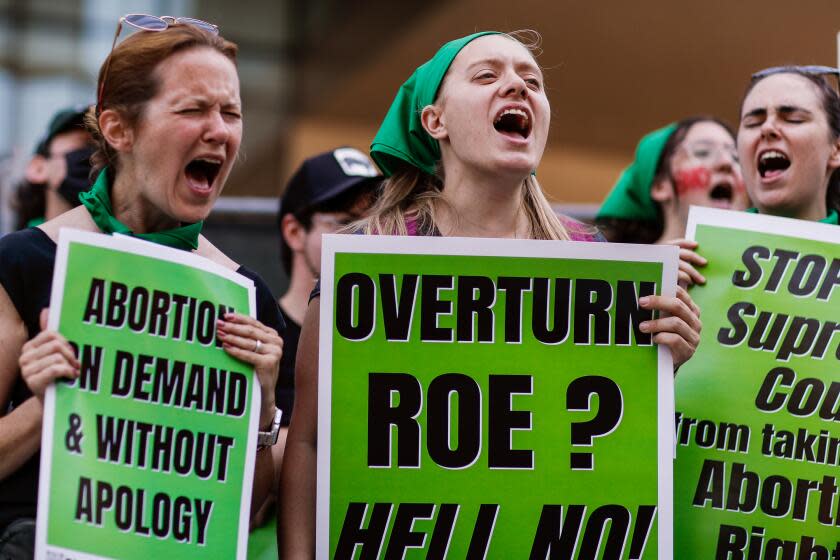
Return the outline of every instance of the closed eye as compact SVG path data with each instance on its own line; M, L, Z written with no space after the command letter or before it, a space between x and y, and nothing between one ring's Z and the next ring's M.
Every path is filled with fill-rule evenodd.
M541 87L541 82L539 79L535 78L527 78L525 81L532 89L539 90Z

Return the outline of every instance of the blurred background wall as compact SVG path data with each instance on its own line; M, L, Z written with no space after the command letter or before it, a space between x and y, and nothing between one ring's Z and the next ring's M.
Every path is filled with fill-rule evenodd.
M261 272L279 294L285 281L280 270L274 218L276 199L290 173L306 156L344 144L366 149L399 84L445 41L481 29L536 29L544 38L539 61L545 69L552 110L552 133L538 176L552 198L564 211L583 216L590 215L632 156L634 145L644 132L695 113L714 114L736 126L740 99L750 74L761 68L788 63L836 65L840 7L839 0L767 0L717 1L654 0L583 2L571 0L447 0L239 0L0 0L0 234L11 228L8 194L54 110L66 105L94 102L96 72L110 49L119 16L128 13L192 16L218 24L224 36L240 45L239 67L244 108L245 133L242 156L205 231L227 253Z

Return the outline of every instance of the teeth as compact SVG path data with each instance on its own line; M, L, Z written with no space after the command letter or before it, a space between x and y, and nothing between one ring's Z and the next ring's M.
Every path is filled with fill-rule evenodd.
M778 158L787 159L787 156L780 152L775 150L770 150L765 152L760 156L760 160L763 162L771 158Z
M216 165L220 165L222 163L220 159L202 157L200 158L196 158L195 162L196 161L200 161Z
M524 118L526 123L528 122L528 116L526 112L520 109L513 108L509 108L501 112L495 119L494 124L499 122L503 116L510 114L516 115Z

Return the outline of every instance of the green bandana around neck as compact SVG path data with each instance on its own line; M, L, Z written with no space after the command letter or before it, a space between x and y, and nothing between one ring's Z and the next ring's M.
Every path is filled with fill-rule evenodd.
M651 198L651 190L657 167L666 143L678 127L675 123L646 134L639 142L636 149L634 161L624 170L599 210L596 219L613 218L630 220L655 221L659 219L656 202Z
M95 223L103 233L109 234L118 233L132 236L166 246L184 250L195 250L198 246L198 237L201 231L203 223L202 221L168 230L148 233L134 233L114 216L109 191L107 168L101 171L91 189L79 195L80 201L87 209Z
M416 69L400 88L371 145L371 155L386 177L392 175L396 168L407 163L431 175L435 175L437 163L441 157L439 143L426 132L421 123L421 112L427 106L433 104L441 84L453 60L466 45L475 39L487 35L502 34L496 31L485 31L472 34L449 42L442 46L431 59Z
M831 225L840 225L840 222L837 210L834 209L830 209L828 215L824 218L818 220L819 223L823 223ZM745 211L753 214L761 214L757 208L750 208Z

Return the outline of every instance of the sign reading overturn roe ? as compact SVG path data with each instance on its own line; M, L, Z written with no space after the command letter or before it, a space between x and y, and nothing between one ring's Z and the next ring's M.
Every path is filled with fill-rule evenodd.
M638 305L644 295L675 293L677 249L670 247L611 246L607 244L441 238L330 236L325 239L322 270L318 461L317 557L511 557L534 556L634 558L670 557L672 366L667 348L658 350L637 325L652 316Z

